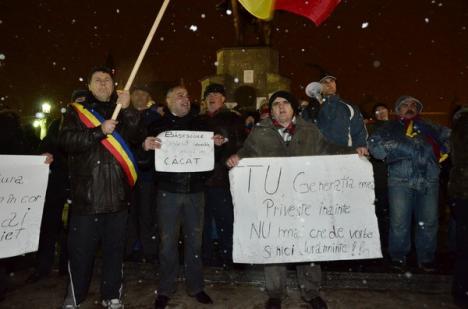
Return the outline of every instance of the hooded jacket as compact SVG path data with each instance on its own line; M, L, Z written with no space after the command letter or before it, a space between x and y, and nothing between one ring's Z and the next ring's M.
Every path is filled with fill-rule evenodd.
M350 146L354 148L361 147L366 147L367 132L364 123L362 115L356 106L346 103L338 95L332 95L325 98L318 113L317 122L318 126L323 135L330 141L336 144Z

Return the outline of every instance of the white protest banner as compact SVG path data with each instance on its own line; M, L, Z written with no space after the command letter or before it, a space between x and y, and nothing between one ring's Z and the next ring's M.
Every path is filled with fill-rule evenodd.
M35 251L38 249L39 235L49 171L49 165L44 163L46 157L42 156L30 156L0 155L0 258L5 258Z
M259 264L378 258L382 258L377 220L374 209L374 184L372 166L367 160L356 155L339 155L333 156L291 157L285 158L247 158L240 161L239 165L230 171L231 190L234 206L234 231L233 258L234 262Z
M166 131L159 134L158 137L161 141L161 148L155 150L155 167L156 171L167 172L197 172L214 170L214 149L213 132L197 131L180 131Z

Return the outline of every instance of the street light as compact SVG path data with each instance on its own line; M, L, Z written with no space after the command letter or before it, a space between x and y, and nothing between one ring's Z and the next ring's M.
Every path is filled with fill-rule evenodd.
M51 110L52 107L50 103L46 101L41 104L41 108L42 112L37 112L35 116L36 116L36 120L34 121L33 125L36 124L40 129L40 138L41 140L46 136L47 132L47 126L48 118L50 114Z
M51 110L51 106L50 103L46 102L44 102L43 104L42 102L41 109L42 107L42 112L46 114L49 114Z

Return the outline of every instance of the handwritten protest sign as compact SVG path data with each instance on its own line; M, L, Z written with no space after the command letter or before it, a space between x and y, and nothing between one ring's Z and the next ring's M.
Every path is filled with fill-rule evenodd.
M49 165L44 163L46 157L42 156L20 156L0 155L0 258L10 257L38 250L39 235L49 171Z
M166 131L159 134L158 137L161 141L161 148L155 150L155 167L157 171L168 172L197 172L213 170L214 166L214 151L213 132L197 131Z
M256 264L377 258L382 257L376 216L374 210L374 182L371 164L365 159L361 159L356 154L335 156L293 157L285 158L252 158L242 159L237 167L233 168L230 172L231 189L234 206L234 232L233 261L240 263L252 263Z

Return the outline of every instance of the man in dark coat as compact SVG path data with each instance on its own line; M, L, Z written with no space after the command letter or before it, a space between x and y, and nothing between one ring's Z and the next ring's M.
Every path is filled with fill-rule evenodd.
M454 271L453 292L455 302L462 308L468 308L468 213L468 105L455 112L453 119L453 128L450 140L452 167L450 174L449 187L449 193L452 199L452 204L454 208L454 215L456 222L456 262Z
M271 117L263 120L258 124L247 138L242 148L228 159L226 163L230 168L237 165L240 159L251 157L286 157L349 153L355 153L352 148L328 143L315 125L295 116L295 110L298 105L297 99L287 91L278 91L273 94L269 101ZM319 263L301 263L296 265L297 277L303 299L315 309L322 309L327 308L327 304L320 296L319 291L321 280L321 271ZM269 298L266 304L266 308L273 309L281 308L281 303L285 293L287 277L287 269L285 264L268 264L264 266L266 287Z
M204 92L204 98L207 104L207 113L199 117L200 126L207 131L212 131L227 138L227 142L220 147L216 147L215 158L215 166L213 172L206 182L206 188L205 195L206 199L203 250L204 259L213 262L217 262L213 260L212 226L213 219L215 224L219 242L219 249L223 266L227 269L232 263L232 247L233 209L228 172L225 161L241 147L245 138L244 127L242 119L239 115L224 106L226 99L224 85L214 83L207 86Z
M89 92L83 102L70 104L64 119L59 142L68 155L72 200L68 242L69 256L69 285L68 292L63 308L76 308L85 300L91 279L95 254L99 243L101 242L102 260L101 296L103 305L107 308L122 308L121 294L122 282L122 268L125 243L125 231L131 187L135 180L135 165L132 159L132 154L128 150L132 144L141 143L139 127L139 116L136 110L129 109L130 97L128 91L121 92L117 95L114 90L113 72L107 67L97 67L92 70L88 79ZM116 121L110 119L117 103L123 107ZM115 146L116 142L120 146L120 150Z
M156 191L154 170L141 168L139 172L139 178L135 186L132 198L132 205L130 209L127 233L127 238L126 259L138 262L146 262L153 263L157 261L158 239L156 228L155 201ZM135 85L131 91L131 101L132 107L140 112L142 128L145 130L151 123L160 121L161 115L156 109L158 105L152 103L152 99L150 89L145 85ZM137 145L139 149L142 145Z
M325 137L330 141L339 145L346 145L357 149L359 155L368 155L367 144L367 133L362 115L357 106L345 102L337 93L336 77L330 75L326 75L318 81L321 85L321 106L317 117L317 123L320 130Z
M204 184L207 176L206 172L157 172L158 181L157 200L157 221L160 238L160 248L159 252L160 266L160 278L158 291L154 306L157 309L163 309L168 305L170 298L176 290L176 282L179 266L178 244L181 226L183 227L184 237L184 260L187 291L190 296L194 297L199 303L211 304L212 300L204 291L204 282L201 252L204 210ZM158 134L166 131L179 130L197 131L201 129L197 120L197 115L191 111L191 105L187 91L183 86L177 86L168 90L166 98L169 111L162 117L161 121L153 123L148 129L149 136L145 140L143 146L146 151L161 148L161 140L157 138ZM215 137L215 144L219 145L223 142L223 138Z

